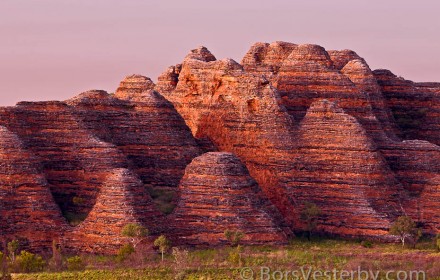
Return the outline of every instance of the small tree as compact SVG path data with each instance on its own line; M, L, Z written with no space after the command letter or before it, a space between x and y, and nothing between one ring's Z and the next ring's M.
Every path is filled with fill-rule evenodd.
M304 207L301 212L300 214L300 218L304 223L305 221L306 227L307 237L310 242L312 233L316 228L318 219L321 214L321 210L316 204L309 202L305 201L307 202L304 202Z
M122 235L130 238L134 249L136 249L136 247L143 239L149 235L149 230L144 227L138 224L131 223L126 225L125 225L122 230Z
M15 259L16 253L19 248L19 241L17 240L11 240L7 245L8 250L10 258L12 263L15 263Z
M231 230L225 230L224 234L226 238L232 246L238 246L243 238L244 237L244 233L240 231L236 230L235 231Z
M164 253L168 250L169 250L171 246L171 242L167 239L165 235L160 235L154 242L154 246L158 247L161 253L162 257L162 262L164 259Z
M412 236L416 236L419 232L414 221L409 217L407 216L400 216L392 225L389 231L390 235L394 235L399 237L402 243L402 248L405 244L405 240L410 237Z

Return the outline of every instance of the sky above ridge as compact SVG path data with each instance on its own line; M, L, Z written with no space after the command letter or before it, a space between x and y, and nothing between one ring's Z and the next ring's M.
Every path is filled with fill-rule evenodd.
M216 1L188 0L184 1L108 0L1 0L0 8L0 105L13 105L20 100L64 100L90 89L102 89L113 92L124 77L135 73L145 75L156 81L158 75L170 66L181 62L189 50L201 45L206 46L218 59L229 57L239 62L251 45L256 42L288 41L295 43L312 43L320 45L327 49L352 49L366 59L372 69L385 68L408 79L416 81L440 81L440 16L440 0L401 1L391 0L324 0L304 1L272 0L228 0Z

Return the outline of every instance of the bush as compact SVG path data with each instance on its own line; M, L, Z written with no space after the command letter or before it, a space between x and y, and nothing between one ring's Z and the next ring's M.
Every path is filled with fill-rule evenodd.
M242 231L225 230L224 234L227 240L230 242L231 246L238 246L243 238L244 237L244 233L240 232Z
M67 267L69 271L79 271L84 270L86 266L84 262L80 256L72 256L74 257L67 258Z
M44 270L46 263L40 255L35 254L25 251L21 251L20 255L16 256L16 261L14 266L14 270L17 272L22 272L26 273L33 272L39 272Z
M368 240L365 240L361 242L361 245L366 248L371 248L373 247L373 243L372 242Z
M120 261L124 261L129 256L136 251L132 244L124 244L119 250L117 256L117 260Z

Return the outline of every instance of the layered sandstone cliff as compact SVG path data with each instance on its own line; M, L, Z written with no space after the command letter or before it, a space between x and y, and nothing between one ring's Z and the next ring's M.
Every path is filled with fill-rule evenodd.
M53 198L41 167L35 156L23 148L23 144L17 136L4 127L0 125L0 241L19 239L21 248L29 248L34 249L47 248L51 245L53 240L58 241L66 228L67 224L63 218L60 211Z
M41 162L44 174L51 188L52 194L64 213L74 213L80 216L85 216L94 205L103 181L109 174L109 170L113 168L123 168L128 166L121 152L116 149L114 145L103 141L87 130L72 110L65 102L22 102L13 107L0 108L0 123L16 134L24 142L24 147L36 155Z
M77 227L68 232L64 238L64 246L71 250L79 250L83 252L96 253L111 253L115 254L121 246L129 242L128 238L122 235L123 228L128 224L135 224L140 225L148 229L149 233L154 235L164 231L164 226L161 222L163 219L163 214L156 209L151 198L142 183L133 173L126 169L114 169L105 181L101 191L93 208L87 218Z
M366 61L352 50L329 51L317 45L276 42L254 44L239 63L231 59L219 60L204 47L193 49L181 63L170 67L158 78L157 84L147 77L139 75L126 76L113 95L101 90L88 91L66 101L20 102L16 106L0 108L0 237L2 241L21 237L31 248L48 247L52 240L61 240L70 249L90 252L113 253L127 240L121 236L121 228L128 223L137 223L149 228L153 234L164 232L179 243L188 245L225 244L224 229L244 231L246 244L283 243L291 230L300 231L306 227L299 216L306 202L313 202L323 211L317 222L320 233L344 236L366 236L386 239L389 226L400 215L410 215L429 234L439 233L440 139L440 85L436 83L415 83L396 76L387 70L371 70ZM76 227L69 226L61 214L68 218L75 218ZM178 207L167 217L158 211L170 213L176 203Z
M250 177L246 168L234 154L222 152L214 152L204 154L194 159L187 167L183 178L179 186L181 194L179 203L170 218L170 229L179 244L206 246L227 245L228 241L225 236L225 231L240 232L244 234L241 244L286 244L289 230L283 231L282 221L275 219L279 215L272 205L262 193L255 180Z
M436 175L439 171L435 162L440 155L434 145L402 142L399 138L402 134L393 109L388 106L387 93L376 72L371 71L366 61L352 51L328 51L317 45L299 45L282 42L258 43L251 47L240 64L232 60L217 60L202 47L191 51L181 64L171 67L160 76L156 89L161 91L172 103L183 117L196 138L212 143L220 150L237 154L270 199L279 209L294 230L301 228L299 213L305 200L314 201L326 210L320 222L320 227L323 232L345 235L363 235L374 236L385 235L390 224L397 216L407 214L422 223L428 232L434 232L439 229L426 219L420 220L425 212L431 213L430 206L433 202L424 203L424 187L430 193L436 185ZM323 105L324 99L333 104L327 113L317 113ZM415 181L416 174L427 174L428 178ZM435 84L424 85L435 95ZM341 198L345 197L345 203L337 203ZM414 204L419 205L416 212ZM416 164L408 164L415 160Z

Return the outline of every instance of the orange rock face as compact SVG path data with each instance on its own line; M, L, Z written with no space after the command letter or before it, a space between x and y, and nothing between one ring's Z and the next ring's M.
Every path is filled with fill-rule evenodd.
M22 102L13 107L0 107L0 241L21 237L31 249L44 249L54 240L61 240L68 249L88 252L113 253L127 240L121 236L121 228L128 223L137 223L149 228L152 233L166 233L180 245L225 245L224 231L228 229L246 232L246 244L283 243L291 231L302 231L306 226L299 216L306 202L313 202L322 210L317 229L322 233L353 237L358 236L387 239L389 226L399 215L410 215L429 234L440 233L440 108L440 83L415 83L396 76L387 70L371 70L365 60L352 50L328 51L316 45L275 42L254 44L239 63L231 59L218 60L204 46L192 50L181 63L170 67L159 77L157 84L142 75L126 76L114 94L96 90L88 91L66 101ZM176 195L177 209L168 217L159 212L147 189L156 196L158 191L170 191ZM79 215L86 219L76 227L69 226L60 213Z
M50 191L49 186L44 176L42 169L34 155L24 149L21 140L14 134L1 125L0 128L0 241L19 239L21 248L29 248L34 249L47 248L51 246L53 240L58 240L67 226L67 224L61 215L61 212L54 200Z
M383 84L362 58L352 51L328 51L317 45L298 45L282 42L271 43L256 43L244 57L241 64L231 60L214 60L212 55L207 56L205 47L193 50L182 63L170 68L161 77L156 87L173 103L188 125L196 138L211 141L218 150L232 152L239 156L271 201L275 204L294 230L302 228L299 213L305 201L313 201L326 211L320 221L320 227L323 232L352 236L365 235L375 237L386 235L389 225L398 215L409 214L423 225L428 232L438 232L438 222L420 218L425 215L435 216L432 211L433 200L423 204L423 188L427 187L431 191L436 187L435 178L439 171L433 161L440 158L434 145L401 142L401 129L395 120L395 114L389 106ZM416 175L427 173L429 178L416 181ZM435 84L429 84L430 93L435 93ZM419 206L415 212L414 196ZM323 99L333 105L324 106Z
M91 253L116 253L121 246L129 242L122 234L123 227L128 224L136 224L141 225L148 229L151 234L156 234L164 230L161 220L163 220L163 214L156 209L146 189L138 178L127 169L114 169L111 175L107 178L94 206L85 221L71 231L66 234L64 243L66 247L72 250L78 250Z
M173 214L169 217L172 230L179 244L212 246L229 244L224 234L225 230L239 231L244 234L241 244L277 244L286 243L289 230L283 231L280 221L274 218L279 215L270 202L265 198L255 180L250 177L246 168L234 154L221 152L205 153L194 159L187 167L183 178L179 186L181 194L180 201Z
M86 92L66 102L74 108L75 115L85 126L101 139L114 145L123 153L128 160L130 168L134 170L141 178L144 184L154 187L177 187L186 166L192 159L202 153L181 116L177 113L172 104L159 94L151 89L154 85L148 78L140 76L128 76L121 84L114 96L101 91L94 91Z
M401 212L399 192L399 183L395 178L385 159L362 125L352 116L346 113L334 103L326 100L321 100L312 104L301 122L298 132L298 153L301 157L302 168L293 173L294 181L291 190L291 196L296 198L298 202L307 201L312 202L319 206L323 213L320 224L325 231L342 235L364 235L377 236L386 235L390 225Z
M123 155L111 144L103 141L90 132L76 116L71 108L63 102L23 102L14 107L8 107L0 109L0 123L16 134L24 142L24 147L35 154L41 161L44 174L51 188L53 196L63 212L75 213L86 215L94 205L103 181L108 175L110 169L127 167L127 163Z

